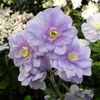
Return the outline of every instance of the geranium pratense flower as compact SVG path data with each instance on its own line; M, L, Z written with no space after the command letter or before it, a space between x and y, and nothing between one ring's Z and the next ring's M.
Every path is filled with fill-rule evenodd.
M41 59L40 67L35 66L33 67L32 68L30 71L26 72L25 67L21 66L20 69L20 73L18 79L20 82L21 80L21 84L24 86L27 86L28 84L31 88L35 89L44 88L46 87L44 80L46 76L46 72L49 68L50 66L49 59L46 57L41 57L37 59Z
M34 48L30 46L29 42L31 41L31 38L27 32L28 31L22 30L24 31L19 31L18 33L14 34L11 36L9 38L10 51L8 57L9 55L9 58L13 59L16 66L22 66L23 65L24 66L26 71L32 70L31 69L33 65L31 64L34 63L32 64L37 63L37 67L39 67L40 62L41 61L37 59L38 54L39 55L43 55L41 54L38 52L37 53L37 49L35 46Z
M92 59L90 58L90 54L91 52L89 47L87 46L80 46L78 42L77 37L72 43L69 48L69 50L67 50L65 54L60 56L58 59L54 60L51 61L52 66L57 69L57 73L55 74L58 74L63 80L68 81L79 83L83 82L82 81L83 75L89 76L91 75L91 71Z
M34 45L39 47L39 52L43 52L47 53L52 52L55 54L64 54L66 50L68 45L71 43L72 39L76 36L77 30L72 25L72 20L69 16L64 14L61 10L60 8L56 7L54 8L49 8L38 14L37 15L34 19L28 22L26 26L26 30L30 32L33 38L32 43L31 41L31 45Z
M18 77L18 80L22 82L20 83L24 86L28 86L29 84L30 87L35 89L44 88L46 87L45 84L44 80L46 76L46 72L41 72L37 69L35 68L31 68L33 69L29 72L26 72L23 67L20 71L20 73Z
M97 42L95 41L100 40L100 13L99 13L95 14L95 15L88 18L86 23L83 23L82 26L82 31L86 39L87 39L92 42Z

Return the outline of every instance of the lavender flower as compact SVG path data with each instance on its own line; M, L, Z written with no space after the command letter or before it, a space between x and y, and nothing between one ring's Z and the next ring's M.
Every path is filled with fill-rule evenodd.
M28 84L31 88L35 89L44 88L46 87L45 84L44 80L46 76L46 72L40 72L38 69L34 68L29 72L26 72L22 67L22 70L20 70L20 74L19 75L18 80L22 82L20 83L24 86L28 86Z
M20 73L18 79L18 80L22 82L20 83L24 86L25 86L29 85L31 88L36 89L42 88L46 88L46 86L44 80L46 76L46 72L50 66L49 59L45 57L41 57L38 59L41 59L40 67L35 66L37 67L34 66L34 68L33 66L31 70L27 72L25 69L25 67L21 66L20 67Z
M58 69L57 73L63 80L68 81L79 83L83 82L82 81L83 75L90 76L91 74L92 59L90 58L90 54L91 52L89 47L87 46L81 47L79 44L77 39L75 39L72 43L69 48L70 49L66 51L64 55L62 55L57 59L51 61L52 66L57 69Z
M84 90L80 88L76 85L72 85L70 88L69 92L67 93L64 99L65 100L91 100L93 98L94 94L92 90Z
M26 71L27 71L31 70L33 66L35 66L39 67L40 65L40 60L36 58L38 57L36 56L43 55L39 53L36 47L31 47L29 43L30 43L31 39L30 35L26 32L28 31L23 30L25 31L21 31L9 37L9 39L10 51L8 57L9 55L9 58L13 59L16 66L22 66L22 65L24 66Z
M72 39L76 36L77 30L72 25L72 20L69 16L64 14L60 9L61 8L56 7L54 8L49 8L38 14L37 15L34 19L28 22L26 26L26 30L31 33L31 35L33 39L31 43L31 45L34 45L39 47L39 52L47 53L48 51L48 53L52 52L54 56L54 54L60 54L58 55L64 54L66 50L68 45L71 43Z
M82 31L86 39L92 42L97 42L95 41L100 40L100 13L99 13L95 14L95 15L88 18L86 23L83 23L82 26Z
M79 87L76 85L72 85L70 88L68 93L66 93L64 100L81 100L82 98L78 96L77 95L78 91L79 93Z

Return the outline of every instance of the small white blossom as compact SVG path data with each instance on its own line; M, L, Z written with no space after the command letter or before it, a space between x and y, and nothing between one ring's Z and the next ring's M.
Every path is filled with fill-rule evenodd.
M59 7L66 6L67 2L66 0L53 0L53 6L58 6Z
M71 0L72 4L74 9L79 8L82 4L81 5L82 0Z
M84 6L82 10L83 12L82 11L82 16L85 20L86 19L90 16L92 16L98 12L99 10L98 5L97 4L90 1L89 1L88 5Z
M91 0L94 1L97 3L100 1L98 0Z
M15 12L14 14L10 14L13 12L8 8L4 8L6 9L0 9L0 44L2 48L2 46L5 47L3 46L5 43L5 39L6 39L12 34L17 32L18 31L22 30L25 26L27 21L33 18L32 12L31 14L30 12L29 14L25 12L23 12L23 14L18 13L20 12ZM1 51L2 49L3 48L0 49Z
M86 39L92 42L97 42L95 41L100 40L100 13L98 13L94 15L89 17L87 20L87 22L83 23L82 26L82 31Z

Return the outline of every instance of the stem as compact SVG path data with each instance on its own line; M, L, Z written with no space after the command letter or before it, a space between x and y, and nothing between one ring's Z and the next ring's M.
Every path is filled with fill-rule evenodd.
M54 72L53 74L51 70L50 72L50 81L53 87L57 93L59 97L62 97L62 95L57 87L54 77Z
M59 78L58 85L59 88L59 85L63 85L62 86L66 91L68 91L68 89L67 85L63 82L62 83L62 79Z
M62 85L66 90L67 92L68 90L68 88L65 83L62 83Z

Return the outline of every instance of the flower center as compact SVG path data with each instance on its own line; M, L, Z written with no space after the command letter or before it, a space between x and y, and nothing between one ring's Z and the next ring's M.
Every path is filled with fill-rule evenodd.
M28 48L27 47L23 47L20 51L20 55L23 57L28 57L30 54L30 52Z
M51 28L49 31L49 37L51 40L55 40L58 36L59 33L58 32L56 29L57 28Z
M100 23L98 22L96 22L93 26L96 30L100 30Z
M74 52L72 52L68 54L68 56L69 60L74 61L78 60L78 54Z

